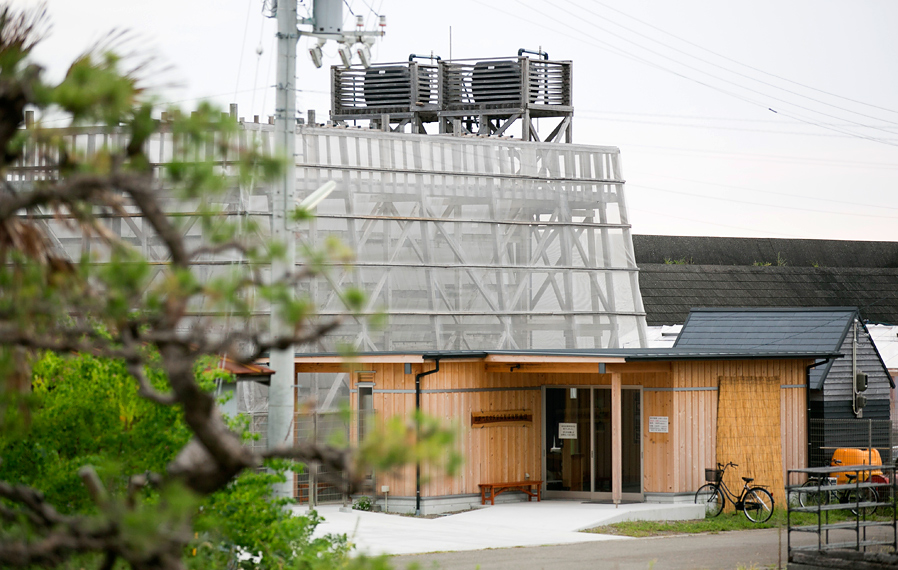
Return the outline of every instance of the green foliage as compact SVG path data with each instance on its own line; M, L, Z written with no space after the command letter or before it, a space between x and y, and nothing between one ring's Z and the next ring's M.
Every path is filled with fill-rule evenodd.
M287 507L293 502L285 499L273 499L270 495L271 483L285 481L284 473L246 472L224 489L212 495L205 500L195 522L196 539L189 547L186 559L189 569L224 568L230 562L240 559L239 566L246 569L308 568L339 568L347 562L350 548L345 536L332 536L313 538L312 534L322 519L314 510L303 516L292 516Z
M684 257L679 259L673 259L665 256L664 260L664 264L673 265L689 265L693 263L693 259Z
M30 426L22 432L0 432L0 479L37 487L63 512L93 512L94 507L77 473L81 466L94 464L112 494L123 494L127 483L121 473L163 472L166 465L188 439L188 432L177 409L159 406L140 397L135 382L122 362L82 355L70 358L47 352L35 364L33 382L33 415ZM166 383L159 373L150 371L150 378L157 389L164 390Z
M177 484L138 493L136 509L124 509L129 475L162 471L191 436L177 408L156 405L140 397L123 362L86 355L64 356L46 352L33 366L33 419L27 428L20 423L16 431L0 432L0 479L41 488L51 503L64 512L90 514L99 521L117 519L126 543L137 550L148 548L153 541L168 540L170 533L186 529L195 536L186 549L185 562L190 569L238 567L257 570L279 569L388 568L384 558L350 557L351 546L345 536L312 537L322 519L313 511L304 516L292 516L288 508L293 501L271 497L271 483L282 481L301 466L284 461L269 463L277 471L245 471L227 487L201 500ZM363 455L386 469L418 459L454 468L458 458L448 447L455 434L435 420L419 417L421 441L415 444L415 423L392 422L384 434L373 433L363 445ZM110 495L108 507L100 514L77 474L80 466L94 464ZM201 387L210 391L225 374L211 356L198 362L195 370ZM97 566L97 556L79 556L70 561L72 568ZM24 525L11 525L0 531L0 538L26 534ZM159 372L149 371L154 388L164 392L167 384ZM244 431L248 424L246 417L231 418L230 427ZM370 497L360 497L353 507L370 511L373 505Z
M777 256L775 262L765 261L757 261L753 262L753 266L774 266L772 265L781 266L788 266L787 262L780 252L777 252Z
M583 531L592 533L621 535L635 537L704 533L714 533L765 528L785 527L787 523L787 513L782 509L777 509L768 521L761 523L754 523L747 519L742 512L723 513L715 517L698 520L670 521L631 521L593 528ZM793 525L812 525L817 524L817 513L791 513L791 520ZM832 522L853 519L850 513L836 511L829 514Z
M356 499L353 503L352 507L354 510L367 511L372 511L374 506L372 498L366 495L362 495Z
M456 430L452 427L447 427L438 419L417 412L412 418L393 417L386 421L383 429L368 434L359 446L359 453L362 461L378 470L386 471L419 461L449 474L454 474L461 465L462 457L455 446Z

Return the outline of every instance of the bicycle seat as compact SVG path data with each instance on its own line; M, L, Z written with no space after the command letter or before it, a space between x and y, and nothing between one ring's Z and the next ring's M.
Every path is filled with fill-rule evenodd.
M857 478L857 476L856 474L852 474L846 473L845 476L849 483Z
M751 483L754 479L755 478L742 477L742 480L746 482L747 483Z

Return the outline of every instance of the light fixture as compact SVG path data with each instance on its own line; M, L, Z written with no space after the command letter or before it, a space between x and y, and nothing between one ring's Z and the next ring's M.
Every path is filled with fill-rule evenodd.
M310 211L316 208L318 204L330 195L336 187L336 184L332 179L321 186L300 202L299 202L298 207L303 210Z
M356 19L356 26L360 29L364 27L364 20L363 16L357 14Z
M368 45L362 42L356 50L356 52L362 65L366 69L370 67L371 59L370 49Z
M309 51L312 61L316 68L320 68L322 66L323 60L321 45L320 43L309 49Z
M338 48L338 52L343 64L347 68L351 66L351 61L352 53L350 47L344 43L340 43Z

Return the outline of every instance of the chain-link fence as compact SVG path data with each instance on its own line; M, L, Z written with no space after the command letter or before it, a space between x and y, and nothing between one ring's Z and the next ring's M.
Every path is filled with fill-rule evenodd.
M898 423L888 420L860 419L811 419L809 426L809 446L808 467L828 466L835 450L841 448L851 448L878 451L882 463L893 463L898 457Z

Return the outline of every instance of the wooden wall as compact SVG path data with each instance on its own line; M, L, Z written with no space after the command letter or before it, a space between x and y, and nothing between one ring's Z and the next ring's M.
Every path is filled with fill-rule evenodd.
M644 492L688 493L704 484L704 468L716 465L716 435L719 377L776 376L781 385L781 421L783 469L805 465L807 448L806 389L784 386L803 386L806 362L797 360L685 361L666 363L635 363L608 365L622 372L623 387L643 387L642 423ZM458 428L460 447L465 460L460 473L452 478L429 473L421 495L434 496L479 493L478 483L524 479L525 472L536 480L542 473L541 425L542 407L540 386L611 386L610 374L563 372L564 364L543 372L501 371L509 368L487 365L481 360L443 360L439 372L422 378L422 411L453 423ZM408 418L415 410L415 374L435 368L432 362L412 364L412 374L405 374L403 363L363 363L360 367L374 372L374 407L379 420L397 415ZM533 415L532 425L471 428L471 411L530 410ZM392 496L414 496L414 466L409 466L393 474L378 474L378 485L390 485ZM649 433L649 416L669 417L669 433ZM357 405L357 394L353 394L353 404ZM582 370L579 365L568 368Z

